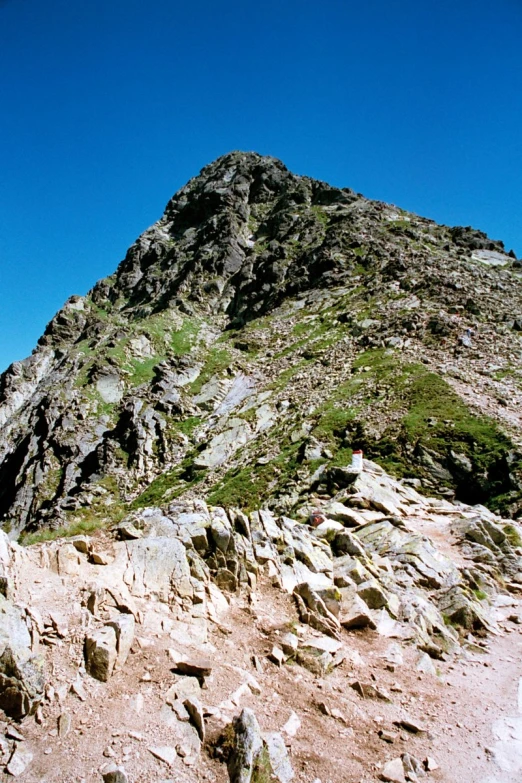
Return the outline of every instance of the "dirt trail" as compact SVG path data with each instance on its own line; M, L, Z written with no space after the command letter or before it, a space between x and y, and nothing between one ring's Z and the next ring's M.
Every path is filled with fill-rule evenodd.
M421 654L412 646L368 630L342 633L347 656L343 664L323 678L298 665L277 666L266 657L288 627L297 627L294 601L264 579L252 597L233 597L224 627L210 626L208 642L203 647L211 653L215 668L204 692L204 707L219 710L228 721L246 705L254 710L264 731L280 731L294 711L301 723L295 736L286 738L297 783L376 783L386 762L407 752L422 761L429 755L440 766L425 779L441 783L520 783L522 772L522 718L518 711L518 683L522 673L521 627L506 618L522 611L518 600L503 596L497 613L502 633L487 639L452 661L434 661L437 672L424 673L417 670ZM23 723L23 733L36 757L31 768L21 778L22 783L99 783L99 770L108 757L124 763L131 783L156 783L172 779L189 783L203 779L212 783L228 782L226 765L203 753L197 768L186 768L179 759L171 770L151 755L148 747L172 742L171 729L161 718L166 691L175 679L166 651L173 642L154 619L160 607L153 606L126 668L105 685L94 681L85 702L65 692L46 707L43 726L31 720ZM56 689L72 678L65 666L71 655L59 646L53 650ZM351 686L355 681L370 683L389 695L390 701L361 698ZM260 685L260 693L246 688L233 705L228 701L244 680L248 671ZM71 715L72 729L66 737L55 736L58 717L64 710ZM223 720L208 714L207 731L210 747L222 729ZM406 717L422 725L425 731L416 735L395 724ZM378 735L381 730L393 733L391 745ZM253 655L261 661L261 671L253 667Z

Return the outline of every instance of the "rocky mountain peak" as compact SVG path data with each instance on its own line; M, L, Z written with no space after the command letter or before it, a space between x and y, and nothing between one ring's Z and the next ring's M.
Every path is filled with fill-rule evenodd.
M498 242L470 227L450 227L290 172L278 160L235 151L206 167L171 199L161 219L135 242L116 271L83 296L72 296L48 325L33 354L0 375L0 734L0 764L8 775L30 783L166 781L256 783L342 779L348 781L478 780L496 757L506 783L520 779L520 749L510 711L519 689L517 665L522 583L522 314L521 263ZM504 714L486 726L502 698Z
M300 286L310 286L315 281L306 272L310 259L301 257L323 243L326 232L325 227L317 224L321 205L350 204L354 195L290 173L280 161L252 153L235 152L224 156L208 166L175 195L167 206L163 218L141 237L130 250L118 269L111 298L126 297L131 307L144 306L156 310L167 307L179 298L204 304L209 311L226 313L232 319L245 320L265 311L296 286L296 277L301 279ZM107 295L109 291L101 289L99 294Z
M280 161L252 153L232 152L206 167L170 200L162 217L134 243L113 275L97 283L86 297L72 296L48 325L32 357L11 366L0 379L0 520L13 536L27 529L103 523L152 500L160 504L201 489L217 502L254 507L267 503L279 511L304 513L321 487L320 470L350 459L352 448L363 448L397 475L419 483L428 491L501 507L506 514L520 511L520 340L522 308L520 262L497 241L474 229L442 226L399 208L288 171Z

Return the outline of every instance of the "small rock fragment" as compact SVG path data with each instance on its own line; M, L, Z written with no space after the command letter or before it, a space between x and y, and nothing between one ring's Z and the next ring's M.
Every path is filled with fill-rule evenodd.
M286 659L285 654L282 649L276 646L273 646L272 650L269 657L276 665L281 666L283 665Z
M128 521L124 521L118 525L117 530L118 535L121 540L135 540L143 537L143 532L134 526L132 522Z
M69 734L71 727L72 721L70 713L61 713L58 719L58 733L61 738L65 737Z
M416 665L417 670L421 672L435 676L438 674L432 660L427 653L423 653L420 657Z
M5 736L9 739L14 740L18 742L24 741L24 736L17 730L15 726L11 724L6 728Z
M280 640L282 650L286 655L290 656L294 655L298 647L298 637L293 633L286 633Z
M399 757L388 762L384 767L379 777L382 781L386 781L386 783L406 783L406 780L402 761Z
M426 728L420 723L410 718L404 718L398 721L394 721L394 724L403 728L412 733L422 733L426 732Z
M381 730L378 732L378 736L384 741L391 744L394 742L397 737L397 732L393 732L385 730Z
M191 658L189 659L181 659L175 662L176 669L183 674L196 677L199 679L203 679L211 675L212 667L212 662L207 659L201 658Z
M104 553L97 551L92 551L90 557L91 562L96 565L101 565L103 566L108 565L112 562L112 558Z
M6 768L7 772L14 777L17 777L23 774L32 761L33 755L29 749L24 745L18 745L17 743Z
M298 731L301 726L301 722L297 714L293 710L289 718L282 728L281 730L290 737L295 737Z
M193 723L196 728L201 741L203 744L205 741L205 728L202 705L196 697L193 696L186 699L183 703Z
M424 777L426 774L423 764L417 759L409 753L404 753L401 758L402 758L403 767L406 774L410 779L413 778L414 780L418 777Z
M363 699L379 699L385 701L390 701L390 698L386 691L377 687L370 683L362 683L356 680L349 684Z
M109 763L103 767L101 771L104 783L128 783L128 778L124 768L113 763Z
M86 701L87 697L82 678L78 675L75 681L71 685L70 690L82 701Z
M170 746L161 746L155 747L148 748L152 755L164 762L170 766L173 766L178 755L176 749Z

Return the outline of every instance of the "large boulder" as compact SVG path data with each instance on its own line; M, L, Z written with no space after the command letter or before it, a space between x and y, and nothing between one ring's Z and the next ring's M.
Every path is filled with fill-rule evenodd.
M106 626L88 634L85 640L85 659L86 669L89 674L96 679L105 682L109 679L113 672L118 657L117 646L117 634L115 628L110 626Z
M45 683L43 658L33 653L31 643L31 637L27 623L25 611L11 603L4 596L0 594L0 706L9 717L19 719L33 713L42 699Z
M193 590L190 572L190 568L183 543L176 539L161 536L128 541L124 543L129 562L124 578L129 587L132 594L138 597L153 595L163 601L168 602L174 594L184 597L192 596Z
M284 741L280 734L272 733L263 736L256 717L252 710L245 708L233 723L234 735L233 745L228 764L228 770L231 783L263 783L269 780L276 780L280 783L290 783L294 775L286 750Z

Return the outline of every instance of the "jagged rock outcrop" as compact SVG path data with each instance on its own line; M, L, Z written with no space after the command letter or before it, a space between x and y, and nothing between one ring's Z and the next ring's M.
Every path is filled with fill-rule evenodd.
M363 448L397 474L421 482L426 491L492 505L513 516L519 515L522 481L519 437L521 408L519 319L522 308L519 265L501 244L470 228L449 228L388 205L289 172L280 161L250 153L232 153L209 165L174 196L161 219L135 242L113 276L97 283L86 297L73 296L49 324L32 357L12 365L0 378L0 521L13 537L25 530L114 522L130 509L204 493L216 504L254 509L267 503L278 512L298 511L325 481L334 487L339 479L332 467L346 463L352 448Z

